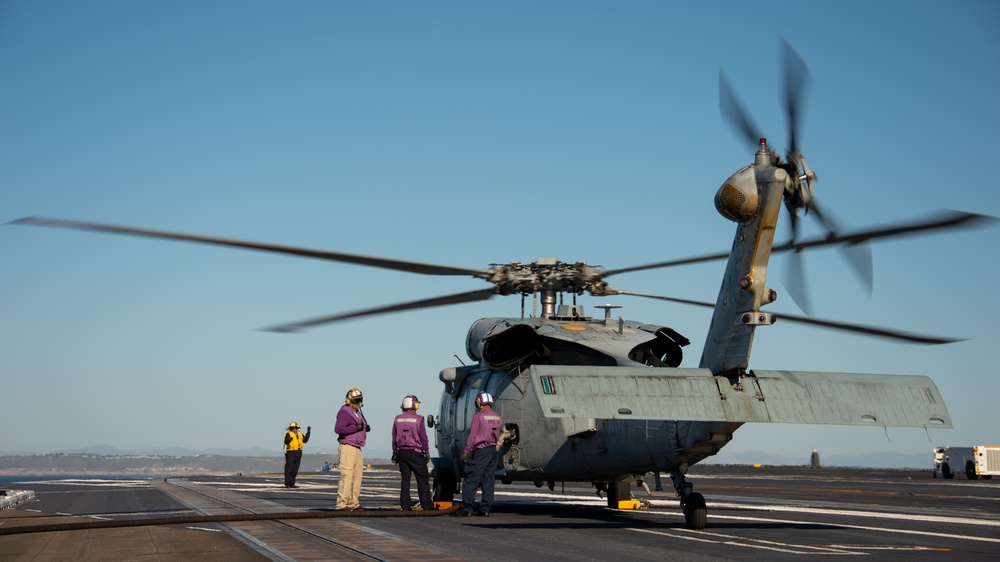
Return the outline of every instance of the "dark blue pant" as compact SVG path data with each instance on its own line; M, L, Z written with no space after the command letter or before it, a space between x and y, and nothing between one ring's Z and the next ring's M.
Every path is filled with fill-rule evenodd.
M492 508L494 497L495 478L497 459L497 451L495 447L489 446L472 451L465 469L465 478L462 484L462 498L461 509L469 513L474 512L476 488L481 486L482 492L480 511L488 514Z
M400 506L405 510L411 509L412 504L410 496L410 488L411 474L416 477L418 494L421 507L425 510L433 510L433 504L431 496L427 464L422 453L408 449L401 449L395 454L401 475L400 498Z
M300 465L302 456L302 450L297 451L289 451L285 453L284 482L285 487L290 487L294 485Z

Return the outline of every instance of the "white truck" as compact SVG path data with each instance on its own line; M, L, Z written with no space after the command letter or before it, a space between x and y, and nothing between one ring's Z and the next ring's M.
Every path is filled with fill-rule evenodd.
M980 478L991 479L993 475L1000 475L1000 446L973 446L969 447L939 447L934 449L934 476L940 473L944 479L953 479L956 473L964 472L969 480L974 480Z

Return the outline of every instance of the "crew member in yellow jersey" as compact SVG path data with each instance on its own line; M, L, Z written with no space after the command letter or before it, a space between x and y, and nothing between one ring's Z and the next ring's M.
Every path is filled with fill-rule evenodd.
M301 461L304 444L308 442L311 431L311 426L307 427L305 435L300 431L300 427L296 422L292 421L288 427L284 439L285 455L284 478L284 488L298 488L295 483Z

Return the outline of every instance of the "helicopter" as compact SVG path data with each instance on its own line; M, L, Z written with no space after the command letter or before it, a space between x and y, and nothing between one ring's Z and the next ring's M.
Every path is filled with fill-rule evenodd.
M750 353L756 330L781 320L919 344L949 344L953 339L765 311L779 295L766 284L770 256L789 252L796 271L803 251L826 246L843 249L852 267L870 283L870 241L943 230L981 226L996 219L972 213L952 212L898 226L844 233L814 196L815 174L796 145L801 99L809 73L801 57L785 42L785 99L790 145L784 156L777 154L751 120L720 72L720 109L754 148L754 161L728 177L714 195L716 211L737 226L730 251L618 269L548 258L469 268L81 221L28 217L13 223L177 240L271 252L427 275L472 277L487 282L487 288L274 325L264 329L287 333L367 316L481 301L498 296L521 296L520 317L479 319L468 329L465 348L473 363L443 368L438 375L444 386L439 414L426 419L435 431L437 454L433 461L435 500L452 501L463 479L461 454L481 390L492 394L506 429L496 474L502 482L589 482L606 495L609 508L629 499L632 482L650 471L670 474L688 528L701 529L707 525L707 502L686 478L689 467L719 452L743 423L781 423L951 428L952 422L938 387L926 376L810 372L750 369ZM623 295L650 298L713 309L711 322L697 368L680 368L689 339L671 327L613 317L617 305L598 305L604 314L593 318L575 298L585 294L599 298ZM714 303L632 291L608 284L613 275L726 259L720 290ZM798 221L806 214L818 218L827 235L810 239L798 239ZM775 245L774 237L783 206L793 232L789 242ZM541 307L539 314L524 315L524 303L529 296ZM804 292L788 289L804 312L809 308ZM560 304L561 295L573 295L573 304Z

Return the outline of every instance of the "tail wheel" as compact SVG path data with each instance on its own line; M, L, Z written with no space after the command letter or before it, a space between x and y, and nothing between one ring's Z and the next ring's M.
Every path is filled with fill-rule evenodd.
M699 493L692 493L685 498L683 505L683 510L686 526L690 529L705 529L707 522L707 506L704 497Z

